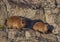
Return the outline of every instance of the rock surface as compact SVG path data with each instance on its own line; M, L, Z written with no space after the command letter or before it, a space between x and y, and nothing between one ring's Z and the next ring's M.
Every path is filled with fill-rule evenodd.
M8 17L16 15L17 16L22 16L30 19L33 20L39 19L46 23L48 23L54 27L53 31L52 32L54 33L48 34L42 34L36 31L32 30L28 29L30 30L26 30L20 31L12 29L11 31L11 29L7 30L2 31L4 30L0 30L0 42L60 42L60 0L0 0L0 24L3 25L4 25L6 18L8 18ZM17 35L16 36L16 34L17 34ZM8 35L8 36L7 37L7 35ZM7 40L7 38L8 38L8 39Z
M59 39L60 39L58 36L59 35L49 34L41 34L40 32L36 31L35 31L31 29L25 28L27 29L22 29L24 30L20 31L16 29L5 29L5 31L1 30L3 31L0 31L0 35L1 33L0 38L0 42L56 42L60 41Z

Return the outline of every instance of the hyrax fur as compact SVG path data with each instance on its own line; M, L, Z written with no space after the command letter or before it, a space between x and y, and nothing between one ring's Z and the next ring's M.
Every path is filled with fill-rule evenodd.
M24 27L25 27L25 20L21 17L17 16L13 16L9 18L8 18L6 22L7 27L10 28L15 28L20 29Z
M36 31L43 32L41 33L46 33L48 31L48 27L47 26L49 25L41 22L37 22L33 25L33 29Z

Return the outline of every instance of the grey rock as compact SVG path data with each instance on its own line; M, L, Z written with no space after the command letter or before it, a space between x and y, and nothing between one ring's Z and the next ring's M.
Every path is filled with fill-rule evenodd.
M32 36L31 35L27 30L25 33L26 39L28 39Z
M21 31L14 29L7 29L4 31L5 30L0 30L0 42L60 42L60 35L59 37L60 33L60 11L59 13L60 9L60 0L2 0L4 1L0 0L0 24L3 25L4 25L6 19L10 17L11 16L16 16L14 15L18 16L22 16L28 18L32 20L38 20L38 19L43 21L45 24L47 22L48 23L54 27L54 28L51 34L41 34L40 32L32 30L33 29L24 29ZM56 35L57 35L57 36L56 37Z
M60 2L59 4L60 0L56 0L58 5L60 5Z

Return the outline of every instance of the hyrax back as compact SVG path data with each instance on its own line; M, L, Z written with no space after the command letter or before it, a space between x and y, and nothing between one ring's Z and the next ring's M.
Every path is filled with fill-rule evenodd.
M21 17L17 16L13 16L9 18L8 17L6 24L8 27L9 28L15 28L20 29L24 27L25 25L25 20Z
M33 29L37 31L39 31L43 33L46 33L48 31L48 27L47 26L49 25L41 22L37 22L33 25Z

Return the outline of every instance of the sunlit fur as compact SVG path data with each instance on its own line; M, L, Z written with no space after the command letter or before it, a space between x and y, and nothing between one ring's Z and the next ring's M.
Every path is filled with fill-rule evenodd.
M13 16L9 18L8 17L6 24L8 28L15 28L20 29L24 27L25 26L25 22L22 17L17 16Z
M46 33L48 31L48 27L47 26L49 25L41 22L37 22L33 25L33 29L36 31L39 31L43 33Z

